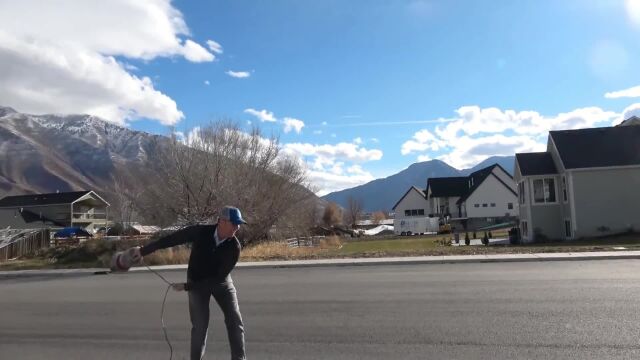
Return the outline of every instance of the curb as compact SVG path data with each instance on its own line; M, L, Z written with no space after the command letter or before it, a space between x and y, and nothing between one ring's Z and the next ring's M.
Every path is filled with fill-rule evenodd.
M277 261L251 262L239 262L236 267L240 269L289 268L332 267L363 266L397 265L483 263L520 262L574 261L601 260L619 260L640 259L640 251L613 251L609 252L550 253L517 254L471 255L422 256L418 257L368 258L331 259L321 260ZM109 269L101 268L88 268L84 269L23 270L13 271L0 271L0 280L20 278L55 278L79 276L101 275L110 273ZM151 266L154 271L174 271L187 269L187 265ZM133 267L128 272L146 272L150 270L145 267Z
M237 268L287 268L361 266L395 265L444 264L479 263L535 262L564 261L609 260L619 260L640 259L640 251L631 254L627 253L623 254L609 253L595 253L591 256L584 253L558 254L551 253L533 254L488 255L452 256L403 257L399 258L371 258L293 261L248 262L242 263L238 263ZM158 269L161 270L173 270L171 269Z

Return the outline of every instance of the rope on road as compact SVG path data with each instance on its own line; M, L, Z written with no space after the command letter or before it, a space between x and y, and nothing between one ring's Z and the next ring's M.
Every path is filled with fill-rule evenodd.
M141 262L148 270L152 272L164 281L167 285L162 304L161 313L161 322L164 335L166 341L169 347L170 351L170 356L169 360L172 360L173 352L173 348L168 336L167 329L164 320L164 314L166 301L168 293L170 289L174 284L168 280L159 273L152 269L145 263L141 259Z

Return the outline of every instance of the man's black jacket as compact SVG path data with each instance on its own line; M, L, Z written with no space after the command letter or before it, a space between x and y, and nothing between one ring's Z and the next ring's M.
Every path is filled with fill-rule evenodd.
M166 248L190 242L192 245L187 274L189 282L196 282L209 279L222 282L233 269L237 262L240 254L241 246L239 240L234 236L225 240L216 248L216 242L214 237L216 225L195 225L184 228L145 246L140 249L141 255L145 256L157 250Z

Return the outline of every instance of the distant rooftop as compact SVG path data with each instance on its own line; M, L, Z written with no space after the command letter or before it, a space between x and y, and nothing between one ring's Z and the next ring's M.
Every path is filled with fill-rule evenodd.
M91 191L79 191L77 192L66 192L42 194L36 194L13 196L9 196L5 197L0 200L0 207L30 206L60 204L69 204L77 200Z

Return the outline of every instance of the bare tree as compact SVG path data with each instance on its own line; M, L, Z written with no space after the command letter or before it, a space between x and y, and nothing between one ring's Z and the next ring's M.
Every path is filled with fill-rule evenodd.
M329 202L325 208L323 213L322 220L324 224L328 227L332 227L333 226L341 223L342 216L342 212L338 205L333 202Z
M386 219L386 216L384 212L380 211L377 211L372 214L372 221L375 225L379 225L382 221Z
M113 194L112 198L114 202L111 207L112 211L113 211L112 216L115 222L123 224L129 223L136 218L135 204L139 193L131 189L126 177L124 174L116 173L113 177L114 184L113 187Z
M159 178L150 180L139 205L160 220L172 219L174 223L191 224L215 221L218 209L225 205L239 206L249 223L240 231L245 242L255 241L266 237L273 225L288 218L299 207L315 195L308 190L305 169L298 159L281 153L277 137L264 138L259 129L255 128L248 133L244 132L232 121L219 121L202 128L185 141L173 136L165 146L159 144L158 151L163 153L157 167Z
M346 218L348 225L349 223L353 229L355 227L362 214L363 210L363 204L361 199L357 199L350 195L347 201Z

